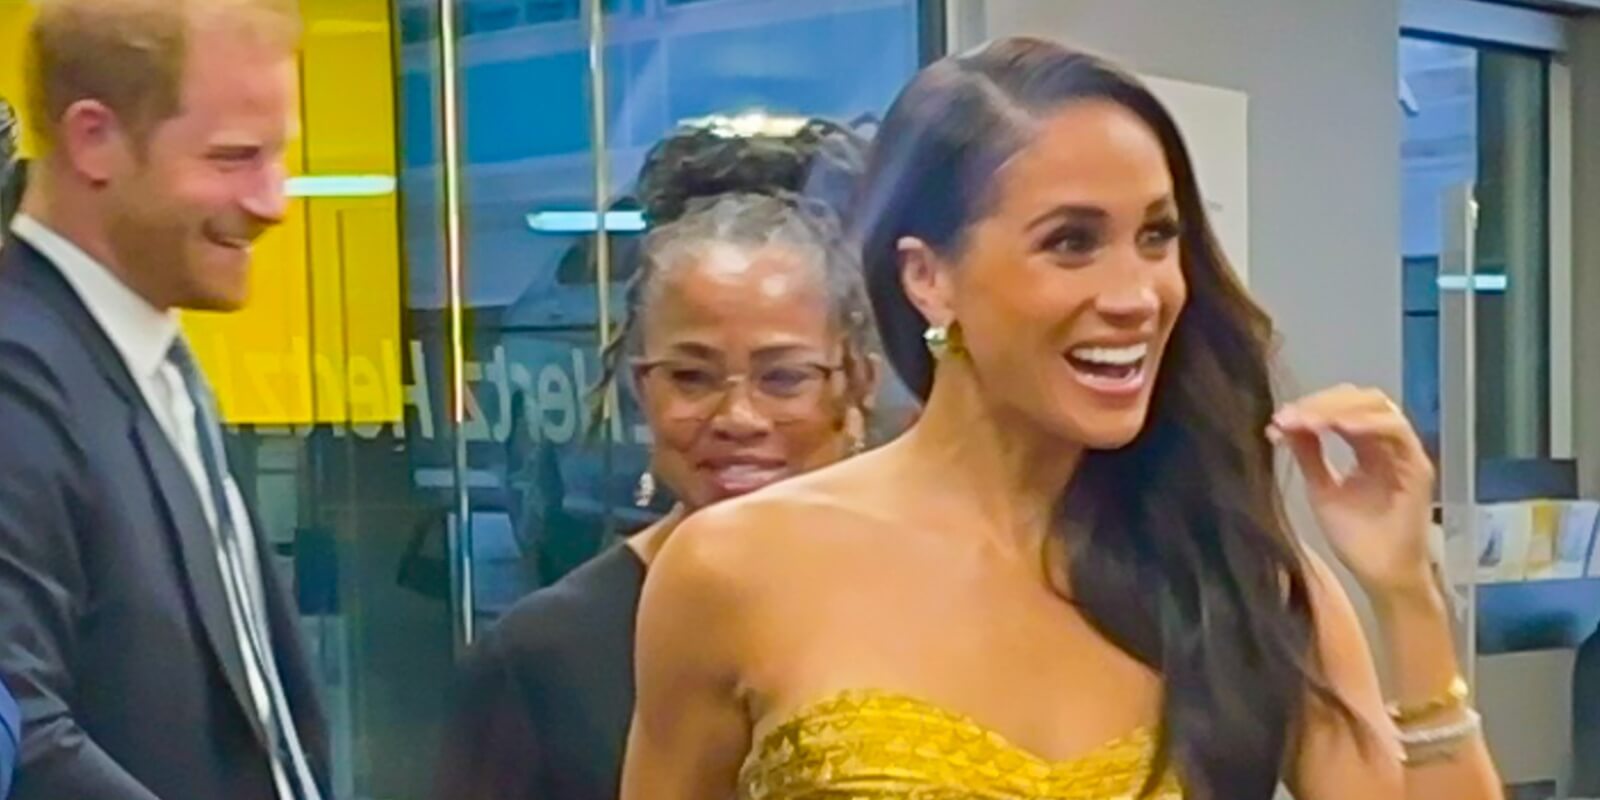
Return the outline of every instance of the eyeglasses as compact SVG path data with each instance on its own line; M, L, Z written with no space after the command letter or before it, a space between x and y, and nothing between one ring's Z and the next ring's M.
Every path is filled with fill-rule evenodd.
M786 422L814 414L818 403L824 396L830 380L843 367L809 361L789 360L762 365L748 373L731 373L719 366L700 361L672 359L635 361L634 370L641 381L652 381L670 403L668 412L671 418L688 421L704 421L713 417L724 405L736 385L749 384L748 400L762 415L775 422Z

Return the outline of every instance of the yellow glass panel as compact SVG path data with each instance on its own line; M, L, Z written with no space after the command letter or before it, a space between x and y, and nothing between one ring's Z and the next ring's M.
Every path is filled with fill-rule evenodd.
M402 307L397 196L391 194L374 197L317 197L298 200L290 221L264 239L256 249L254 297L247 311L228 316L190 315L185 322L197 353L213 376L228 421L255 424L390 423L401 419L400 333ZM394 86L390 10L387 0L344 0L336 3L307 0L301 5L307 32L301 62L302 141L295 143L290 172L307 175L396 175Z
M312 422L312 384L307 366L312 307L307 279L306 210L303 203L294 205L285 223L259 240L254 251L251 302L244 310L226 315L189 313L184 315L186 334L211 379L226 419L233 423L278 424ZM299 162L298 149L291 162Z
M397 196L321 197L296 200L284 225L264 236L255 249L252 299L249 308L231 315L185 314L185 330L211 377L227 420L235 424L390 423L401 419L403 398L399 368L402 307ZM301 139L291 143L287 166L292 175L395 175L397 165L391 18L388 0L306 0L301 4L307 31L301 58ZM22 57L33 4L16 0L0 0L0 93L21 110L25 106ZM25 134L22 152L30 153Z
M23 79L23 65L27 28L34 15L32 3L19 0L0 0L0 94L22 114L25 106L25 83ZM24 124L21 142L21 152L26 156L31 155L29 135Z

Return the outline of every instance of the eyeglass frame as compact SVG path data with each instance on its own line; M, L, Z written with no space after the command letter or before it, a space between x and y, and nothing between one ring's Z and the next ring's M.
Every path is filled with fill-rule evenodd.
M735 386L741 383L753 386L751 371L739 372L724 371L721 388L710 391L703 402L678 398L688 403L705 402L707 407L701 413L676 417L675 421L704 423L714 418L726 405ZM636 379L642 382L652 372L667 366L699 363L692 359L667 357L655 359L633 359L630 363ZM750 401L762 410L763 415L776 424L796 421L784 415L771 413L760 398L770 401L792 401L800 398L779 398L763 392L758 388L752 388L749 394ZM837 375L847 372L848 366L843 362L831 364L815 361L807 361L802 364L783 364L788 367L803 366L820 372L824 386Z

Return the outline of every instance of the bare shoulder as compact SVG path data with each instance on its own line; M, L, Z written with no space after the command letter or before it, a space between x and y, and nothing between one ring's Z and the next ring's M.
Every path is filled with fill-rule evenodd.
M745 497L726 501L697 512L679 526L652 564L647 581L647 597L650 593L699 598L697 602L736 609L741 616L754 619L777 606L788 606L787 598L797 591L812 593L834 584L833 576L841 564L872 560L873 541L893 537L893 527L881 514L882 501L874 493L874 470L863 471L848 462L791 479Z
M831 528L816 515L818 499L781 492L763 493L715 505L686 519L671 535L648 569L638 619L638 643L642 673L658 679L669 672L680 687L702 681L729 691L745 683L752 665L760 662L774 632L785 628L781 621L791 618L798 600L825 583Z
M851 492L845 492L824 472L798 477L749 496L720 503L691 515L672 535L650 572L664 569L693 573L701 580L711 580L729 589L767 587L778 573L789 574L814 557L839 556L838 548L847 547L856 532L873 526L864 506L853 501Z
M744 593L759 585L756 575L770 555L770 542L782 538L770 515L759 508L735 503L725 503L696 513L679 525L652 563L647 575L647 589L658 586L696 585L703 591L723 595Z

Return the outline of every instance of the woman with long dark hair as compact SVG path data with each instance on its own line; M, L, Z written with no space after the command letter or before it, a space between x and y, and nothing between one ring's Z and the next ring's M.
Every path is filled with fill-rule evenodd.
M707 511L685 523L654 564L639 619L639 696L623 787L623 800L980 798L1268 800L1282 782L1304 800L1476 800L1500 796L1496 777L1457 677L1447 611L1426 556L1433 470L1408 423L1381 392L1344 386L1279 406L1272 389L1273 326L1232 275L1210 229L1189 156L1171 116L1138 81L1103 61L1034 39L1008 39L927 67L902 94L879 131L857 215L868 283L889 360L926 408L907 436L868 455ZM1273 468L1279 444L1301 465L1323 534L1374 603L1392 663L1394 706L1387 715L1365 638L1340 583L1288 528ZM1357 456L1348 473L1329 466L1322 437L1342 438Z
M713 120L674 132L648 155L637 190L652 228L642 244L620 333L606 352L602 396L620 382L633 391L652 433L651 470L642 478L640 494L669 493L675 505L664 518L515 605L475 646L463 667L463 686L437 778L439 800L616 800L633 701L634 623L642 583L652 560L688 513L847 457L864 446L879 357L857 257L846 245L832 203L859 177L865 146L847 130L823 120L781 120L749 132Z

